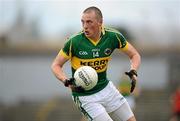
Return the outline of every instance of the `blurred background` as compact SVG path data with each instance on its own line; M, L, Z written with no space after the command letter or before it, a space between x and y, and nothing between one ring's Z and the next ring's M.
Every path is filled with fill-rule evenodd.
M55 77L51 71L50 67L53 60L63 45L67 37L81 30L81 15L83 10L90 6L96 6L100 8L104 16L104 22L105 26L116 28L135 46L142 56L142 63L139 72L138 93L135 97L135 103L136 107L134 111L138 121L168 121L172 118L173 110L173 96L172 96L180 83L180 0L95 0L43 0L0 0L0 121L80 121L82 116L73 103L70 91L61 84ZM124 72L130 69L130 64L128 58L122 52L114 51L112 59L109 65L108 76L118 87L120 80ZM69 63L64 66L65 73L70 76L71 74Z

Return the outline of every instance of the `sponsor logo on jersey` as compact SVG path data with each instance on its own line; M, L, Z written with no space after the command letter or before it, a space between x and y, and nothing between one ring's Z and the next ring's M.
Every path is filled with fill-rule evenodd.
M93 67L95 70L105 70L107 66L108 62L108 59L102 59L102 60L88 61L80 61L80 65L89 66Z
M82 59L74 56L73 58L72 56L71 62L71 66L75 69L76 69L82 66L90 66L95 69L98 73L103 72L107 69L107 66L110 59L110 57L95 58L91 59Z

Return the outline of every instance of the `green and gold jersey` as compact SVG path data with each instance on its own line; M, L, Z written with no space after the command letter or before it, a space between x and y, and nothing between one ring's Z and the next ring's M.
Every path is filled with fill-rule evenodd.
M99 41L95 43L90 39L85 36L83 32L81 32L69 38L65 45L64 45L63 49L60 50L59 54L71 60L72 74L73 75L75 71L75 70L81 66L90 66L94 68L97 71L98 75L98 82L96 86L92 89L84 92L82 93L73 92L71 93L75 96L76 95L80 96L89 95L97 92L103 89L108 83L109 82L106 76L106 74L108 63L110 59L110 57L113 51L117 48L122 50L126 50L128 46L126 39L124 38L122 34L115 30L107 28L103 28L101 37Z

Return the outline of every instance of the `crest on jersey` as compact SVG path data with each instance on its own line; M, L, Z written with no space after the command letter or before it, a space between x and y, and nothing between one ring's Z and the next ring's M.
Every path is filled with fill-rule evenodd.
M110 48L106 48L104 51L105 55L110 55L112 51Z

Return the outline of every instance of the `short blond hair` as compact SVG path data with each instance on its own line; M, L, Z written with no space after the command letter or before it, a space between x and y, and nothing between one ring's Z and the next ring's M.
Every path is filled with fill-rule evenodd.
M102 19L103 17L102 13L100 9L94 6L92 6L87 8L82 12L85 13L86 13L94 11L98 19Z

